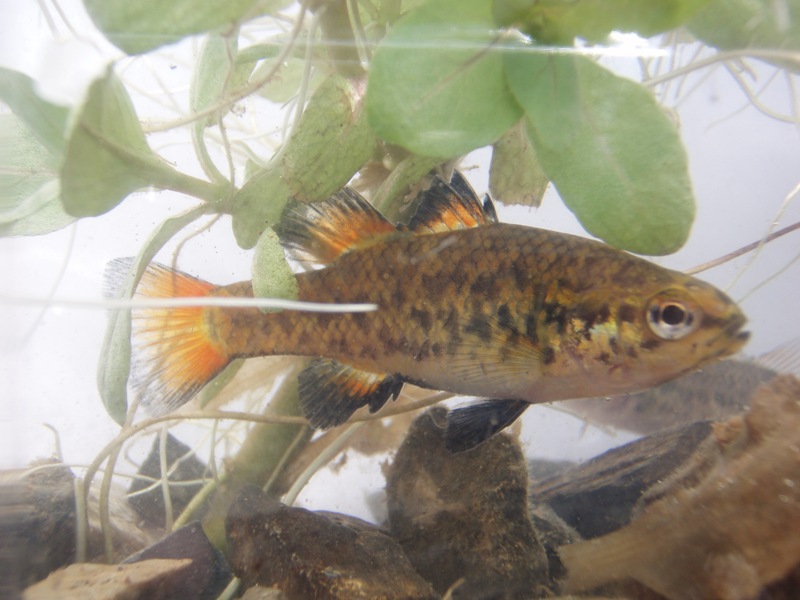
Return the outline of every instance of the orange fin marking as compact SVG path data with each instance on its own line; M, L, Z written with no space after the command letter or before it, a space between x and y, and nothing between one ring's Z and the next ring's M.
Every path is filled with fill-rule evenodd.
M345 188L324 202L308 203L296 203L283 217L276 230L286 251L296 260L327 264L349 250L368 245L386 236L396 232L397 228L377 211L366 199L350 188Z
M399 376L373 373L357 369L330 359L318 359L311 362L299 375L298 388L301 411L314 428L327 429L344 423L358 409L367 405L371 413L377 412L390 398L397 398L404 382Z
M230 362L230 357L214 338L207 316L208 307L185 307L181 308L134 310L132 314L132 383L142 402L154 414L164 414L176 409L187 402ZM153 263L146 268L136 292L136 298L172 298L209 296L216 286L159 264Z
M418 233L432 233L472 228L497 222L497 216L493 203L487 195L482 203L467 181L458 171L454 171L449 184L437 176L431 187L423 192L416 213L409 224L411 230Z

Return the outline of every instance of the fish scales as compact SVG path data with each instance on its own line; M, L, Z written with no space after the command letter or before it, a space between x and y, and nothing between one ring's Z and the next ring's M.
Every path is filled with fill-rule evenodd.
M352 190L343 191L319 207L303 205L284 219L286 226L278 231L289 254L323 263L325 267L296 275L301 301L375 304L376 311L340 314L291 311L264 313L256 309L204 308L194 343L201 353L205 343L214 359L205 373L202 353L196 357L197 372L181 381L171 382L169 369L153 368L145 359L138 380L144 396L155 389L166 393L166 405L181 403L231 358L283 354L310 356L317 359L300 375L301 405L314 426L326 427L340 423L361 405L377 409L407 381L434 389L498 400L493 406L460 413L473 433L465 434L463 446L473 445L515 419L529 403L623 393L650 387L737 351L746 340L743 315L730 299L711 285L585 238L518 225L498 223L488 199L482 205L463 178L448 184L438 180L423 200L429 201L407 227L395 228ZM252 297L249 281L218 287L192 279L190 288L200 286L211 296ZM151 331L169 327L167 313L145 310L133 322ZM151 342L143 349L153 362L171 351L168 342L177 331ZM158 274L175 272L155 267L143 284L146 296Z

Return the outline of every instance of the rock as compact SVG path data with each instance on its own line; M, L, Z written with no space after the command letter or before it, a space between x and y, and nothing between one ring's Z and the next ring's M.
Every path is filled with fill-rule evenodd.
M439 593L444 593L462 579L462 583L453 589L453 598L528 598L547 592L542 588L549 582L547 557L529 517L527 499L527 468L518 443L508 435L498 435L476 448L456 455L445 449L442 428L446 414L445 409L436 408L419 417L412 425L387 474L387 496L391 534L399 541L417 571L434 586Z
M671 600L685 599L746 600L759 597L765 587L792 576L800 564L800 379L780 376L758 391L752 401L752 409L745 415L714 427L714 439L718 448L716 455L701 447L702 456L691 462L702 466L658 485L658 491L633 522L619 530L589 541L564 546L560 554L568 571L567 590L576 592L593 589L609 582L632 579ZM714 464L709 465L709 456L716 456Z
M62 600L171 600L174 589L174 580L190 563L188 559L178 560L155 559L127 565L74 564L53 573L46 579L26 589L23 595L23 600L51 600L55 598Z
M259 586L250 587L241 598L243 600L286 600L286 595L280 590L276 588L270 588Z
M567 572L561 561L559 550L561 546L579 541L582 539L578 533L561 520L548 505L530 505L530 512L531 520L538 537L546 552L548 563L548 571L550 579L555 582L561 581Z
M289 600L367 599L374 600L426 600L438 597L430 586L415 572L399 545L377 527L350 517L328 515L283 505L252 486L243 489L230 508L226 521L226 530L229 562L245 588L255 585L280 588Z
M191 565L181 571L180 577L176 577L171 580L175 585L169 597L175 600L213 600L223 591L233 576L223 556L212 546L199 523L195 522L179 529L150 546L126 559L122 564L129 564L154 559L191 559Z
M151 451L139 470L140 478L133 479L128 490L130 504L141 516L149 526L163 529L166 525L164 495L161 484L153 485L153 480L159 481L162 477L161 468L160 438L156 435ZM206 475L207 468L194 454L189 447L170 434L167 434L166 447L166 464L171 470L169 482L180 482L199 481L195 484L186 484L178 486L170 486L169 491L173 515L178 516L202 487L201 479ZM194 518L201 519L204 511L198 511Z
M25 471L5 472L0 483L0 590L5 594L19 593L24 588L46 577L50 572L72 562L75 554L75 514L74 478L70 469L56 462L42 462L31 466L38 468L26 475Z
M700 422L682 428L653 435L627 444L609 451L598 457L533 486L531 490L532 503L549 505L557 515L584 538L589 539L611 532L629 523L634 508L644 492L654 484L672 474L712 432L712 424L707 422Z
M51 572L74 561L76 549L76 522L74 476L71 470L63 464L53 460L34 463L27 469L0 472L0 598L10 597L39 580L43 579ZM138 519L130 508L119 488L112 486L108 499L112 516L111 530L116 549L128 554L145 546L154 539L149 533L136 526ZM88 512L87 550L89 559L103 555L103 538L99 522L97 486L91 486L86 503Z

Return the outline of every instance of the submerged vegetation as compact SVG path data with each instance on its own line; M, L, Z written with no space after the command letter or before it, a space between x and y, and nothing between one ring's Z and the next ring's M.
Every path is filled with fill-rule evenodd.
M87 87L81 101L68 108L42 98L30 76L0 67L0 99L11 109L0 115L0 236L41 236L141 201L143 189L172 190L197 201L194 207L155 226L115 289L124 309L111 312L97 377L102 406L122 428L77 480L77 561L90 558L87 497L97 474L102 471L98 516L107 560L120 559L112 534L110 500L116 464L129 443L147 432L160 432L160 476L147 478L145 491L163 491L164 529L176 529L202 515L205 532L217 547L225 546L224 521L228 505L243 485L254 484L290 505L310 476L354 440L371 449L397 446L397 432L376 422L362 429L366 415L313 439L298 409L296 375L303 363L283 358L256 364L234 362L198 395L197 408L154 418L137 414L138 398L129 398L131 304L125 304L156 254L195 226L225 216L237 246L254 252L252 286L264 309L279 309L297 297L296 283L274 231L289 201L316 202L351 183L393 222L410 219L416 195L431 174L448 175L470 151L491 146L489 189L499 202L537 207L550 183L587 232L620 249L645 255L667 255L688 240L696 209L686 153L667 96L681 97L684 76L723 65L754 105L774 119L798 123L800 107L781 115L761 105L748 63L759 60L792 88L800 62L800 2L794 0L533 1L529 0L237 0L231 2L84 0L84 7L97 28L117 50L118 58ZM171 120L146 114L141 92L125 75L130 64L164 54L189 37L197 47L191 85L186 93L168 91ZM206 473L192 475L196 493L175 511L169 483L181 460L167 461L167 431L175 422L213 422L204 440L211 453ZM173 164L158 147L176 131L191 144L191 166ZM427 394L387 408L381 418L418 409L442 400L443 394ZM614 70L616 57L634 52L640 71L624 77ZM637 48L616 42L635 33ZM231 400L239 400L238 411L218 408Z

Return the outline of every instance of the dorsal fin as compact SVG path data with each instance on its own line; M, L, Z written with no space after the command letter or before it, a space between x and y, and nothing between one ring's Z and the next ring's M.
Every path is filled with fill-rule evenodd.
M296 202L289 208L275 229L285 250L294 260L327 264L349 250L371 244L378 239L397 231L396 227L378 212L370 203L354 190L350 188L344 188L324 202L306 203Z
M424 191L416 213L409 224L409 228L414 232L431 233L471 228L497 222L497 215L492 201L487 195L482 203L472 188L458 170L454 171L449 184L437 176L429 189Z

